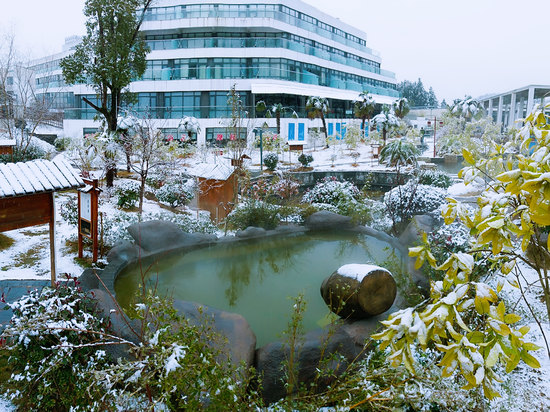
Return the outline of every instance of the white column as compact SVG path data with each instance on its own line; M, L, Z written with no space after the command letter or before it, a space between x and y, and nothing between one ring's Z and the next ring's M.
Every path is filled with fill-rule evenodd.
M488 110L487 114L493 121L493 100L491 97L489 100L488 106Z
M509 114L508 125L509 127L513 127L516 119L516 93L512 93L511 96L511 100Z
M529 87L528 92L527 115L528 114L532 112L534 105L534 99L535 91L534 87Z
M499 96L498 105L497 119L497 123L502 123L503 105L503 96Z

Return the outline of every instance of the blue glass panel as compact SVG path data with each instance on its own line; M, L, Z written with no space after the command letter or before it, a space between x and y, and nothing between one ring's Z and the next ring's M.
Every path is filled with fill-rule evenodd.
M334 134L334 124L332 123L328 123L328 136L330 136Z
M305 139L305 124L303 123L298 123L298 140L300 141L304 141Z
M295 124L293 123L289 123L288 136L288 141L295 140Z

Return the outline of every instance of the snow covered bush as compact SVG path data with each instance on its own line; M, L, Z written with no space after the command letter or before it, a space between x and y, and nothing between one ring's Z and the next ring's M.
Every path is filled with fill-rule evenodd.
M121 361L96 374L97 386L105 393L100 400L115 410L136 410L191 411L248 410L253 409L253 397L247 392L252 374L248 375L240 368L233 366L223 350L225 339L213 331L207 314L200 315L197 323L193 323L177 313L170 302L152 295L146 297L143 303L137 303L132 315L143 323L142 343L131 348L134 359Z
M450 187L453 183L453 181L449 175L441 170L435 169L433 170L423 170L418 174L417 179L419 184L425 185L434 186L446 189Z
M159 188L155 190L155 195L158 200L162 203L169 205L171 207L175 207L185 205L189 203L194 196L194 187L195 186L183 183L170 182L165 184Z
M250 226L259 227L266 229L274 229L279 223L280 219L277 206L268 203L260 200L248 199L243 202L239 203L227 217L226 220L229 227L243 230Z
M140 189L139 183L129 180L127 180L117 185L114 192L117 199L117 204L120 208L124 209L128 209L134 207L136 203L139 199Z
M9 367L12 373L7 382L3 383L11 400L22 410L57 410L61 411L86 409L93 404L99 395L94 373L107 365L108 361L105 351L99 347L99 342L119 342L109 335L106 322L97 317L94 310L95 306L91 296L81 290L76 280L72 279L69 283L60 282L55 289L45 288L40 292L34 289L14 303L8 304L13 311L13 317L2 334L5 344L1 349L9 354Z
M406 223L415 215L428 213L434 211L444 204L446 195L446 190L436 187L419 184L413 179L405 184L396 187L387 192L384 196L384 201L386 208L388 214L395 224Z
M351 201L357 201L361 199L361 193L357 187L350 182L346 181L339 181L334 177L325 177L312 188L306 191L302 198L302 203L320 203L329 204L337 207L341 204L347 203Z
M268 153L263 159L264 164L270 171L274 171L276 168L279 161L278 156L276 153Z
M351 217L353 222L357 224L371 224L377 214L377 203L369 199L365 198L364 194L353 184L347 181L340 181L333 177L325 177L302 196L302 203L308 203L318 210L326 210L343 215Z
M55 289L46 288L41 292L34 291L10 305L15 314L2 336L4 344L2 350L8 352L11 377L3 385L11 400L22 410L60 411L137 410L249 410L254 402L254 392L247 393L252 373L233 366L223 350L224 338L213 332L210 322L206 314L194 324L178 314L171 302L148 294L131 312L141 327L133 331L139 343L133 343L117 337L109 331L107 321L98 317L94 311L95 301L76 286L61 284ZM105 347L123 343L132 355L114 362L106 355Z

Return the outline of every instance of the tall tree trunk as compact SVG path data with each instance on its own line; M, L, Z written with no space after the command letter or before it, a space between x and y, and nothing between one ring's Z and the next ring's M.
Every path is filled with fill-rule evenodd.
M326 148L329 148L329 142L328 131L324 114L321 113L321 120L323 125L325 136Z

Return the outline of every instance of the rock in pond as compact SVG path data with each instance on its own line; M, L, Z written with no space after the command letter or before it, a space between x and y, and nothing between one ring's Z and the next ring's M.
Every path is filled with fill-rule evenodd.
M211 307L205 305L187 301L175 300L173 306L179 313L179 315L185 317L191 324L200 325L207 321L211 326L213 331L220 334L224 338L224 342L213 342L214 345L222 345L217 347L227 358L219 360L224 362L228 357L235 367L240 366L242 361L248 367L253 366L256 343L256 337L245 318L238 314L224 311Z
M379 266L363 264L349 264L341 267L330 276L323 281L320 289L323 299L332 312L343 318L365 318L381 314L389 309L394 303L397 293L397 284L389 271Z
M340 215L329 211L320 211L314 213L307 218L305 224L306 227L311 230L323 230L346 229L350 229L355 226L352 222L351 217L345 216Z
M199 233L185 233L176 225L170 222L157 220L138 223L131 225L127 229L138 246L149 252L172 250L181 247L212 243L218 238L214 235Z
M387 313L377 317L353 322L349 322L326 329L318 329L305 334L303 344L297 349L296 362L296 376L298 383L308 386L317 381L316 391L322 391L347 369L352 362L362 359L369 352L366 344L370 339L370 335L376 332L380 325L379 321L387 318ZM279 340L265 345L256 351L256 368L259 375L262 379L261 395L266 403L272 403L286 396L284 365L289 357L290 351L288 345ZM317 379L318 369L325 371L321 379Z

